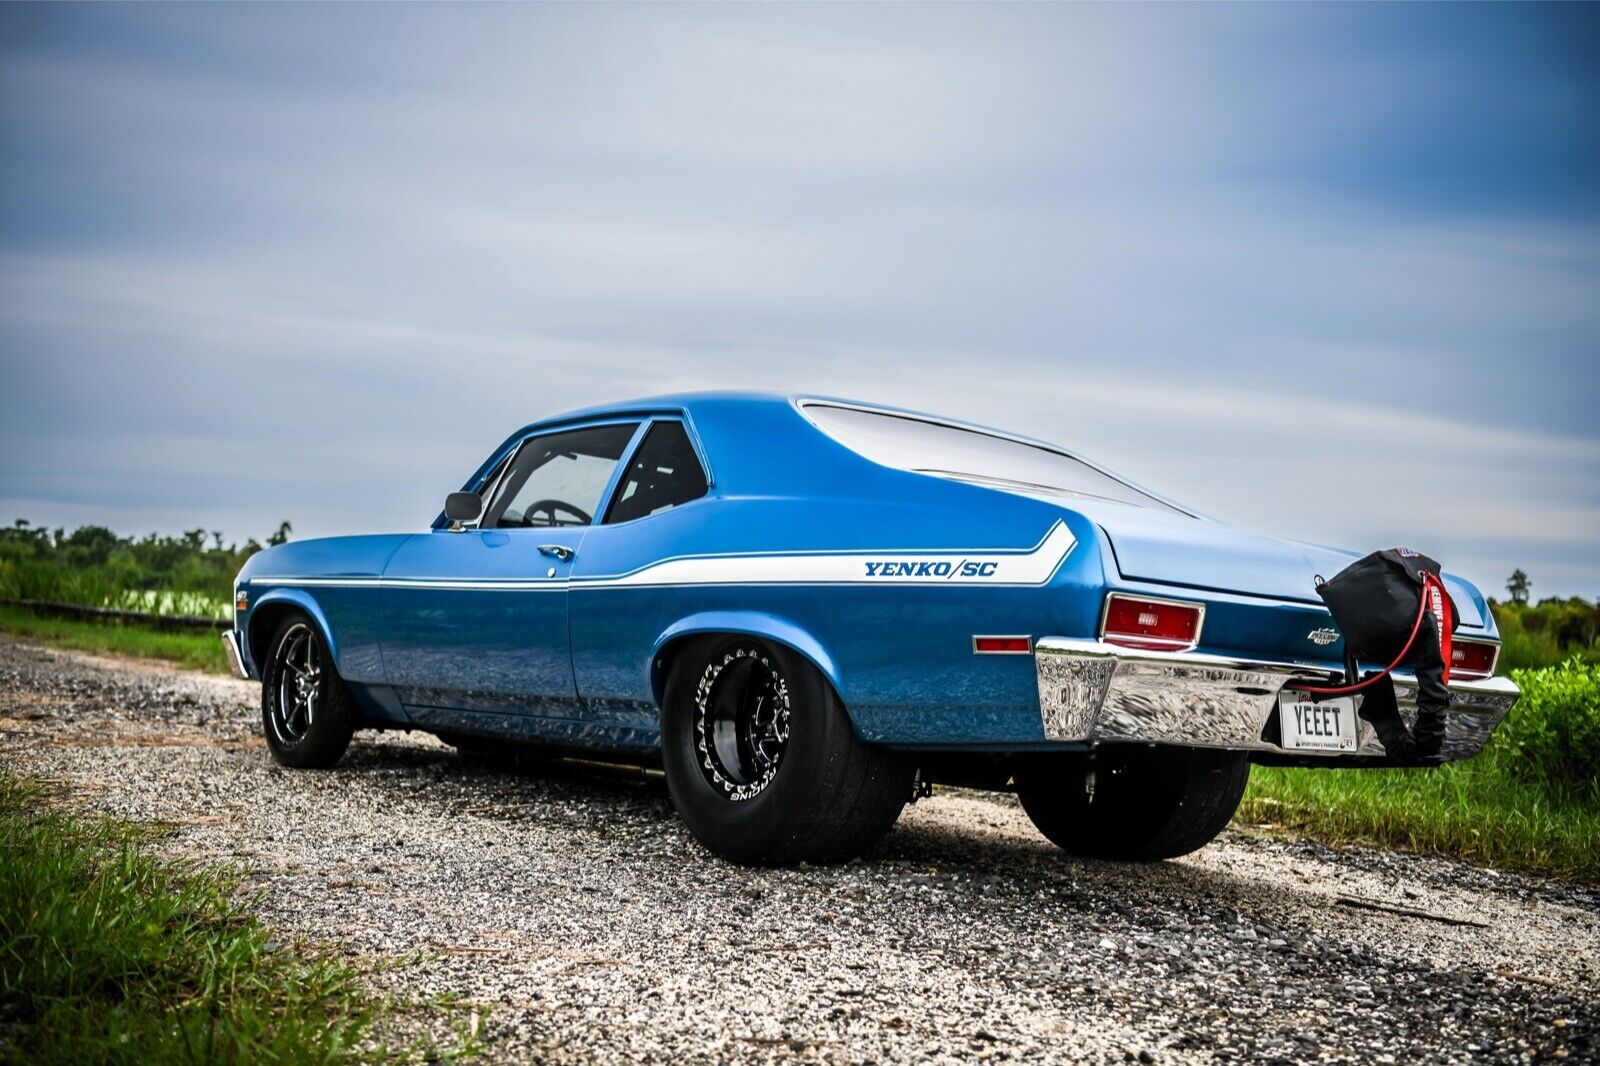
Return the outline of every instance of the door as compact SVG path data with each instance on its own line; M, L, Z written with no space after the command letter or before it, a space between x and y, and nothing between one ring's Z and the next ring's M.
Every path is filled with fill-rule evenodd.
M577 684L589 721L621 731L630 730L650 744L655 743L659 718L651 686L650 654L657 638L673 620L713 606L728 592L691 587L659 588L606 580L693 550L716 517L709 503L710 479L684 422L679 418L659 417L652 421L620 476L605 515L586 535L583 554L575 566L569 613Z
M439 529L412 537L399 548L385 569L381 588L386 619L382 644L385 672L407 711L434 709L560 717L577 716L580 707L571 663L567 585L584 537L616 473L618 463L639 428L633 420L538 434L522 442L499 478L485 488L487 504L476 528Z

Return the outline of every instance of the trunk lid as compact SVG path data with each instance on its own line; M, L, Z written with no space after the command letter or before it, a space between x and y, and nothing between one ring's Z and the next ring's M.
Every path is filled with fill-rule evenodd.
M1076 500L1072 506L1100 525L1110 541L1118 571L1126 579L1317 604L1321 603L1313 585L1316 574L1329 579L1360 556L1354 553L1285 540L1251 532L1215 520L1190 518L1121 504L1079 504ZM1444 579L1458 610L1461 626L1483 627L1475 598L1464 583L1447 575Z

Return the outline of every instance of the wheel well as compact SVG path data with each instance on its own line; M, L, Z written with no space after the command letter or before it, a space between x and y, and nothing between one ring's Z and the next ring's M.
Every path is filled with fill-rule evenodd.
M720 635L715 633L693 632L675 637L664 644L655 654L651 663L650 680L652 695L658 710L663 707L666 683L677 660L688 646L700 639Z
M264 669L263 658L266 652L266 644L285 618L292 614L300 614L310 619L309 613L300 605L290 601L278 601L259 606L251 616L247 637L251 661L259 673Z
M835 689L835 697L839 694L828 673L809 653L791 643L762 632L730 629L725 629L688 632L671 638L657 650L651 662L650 681L653 698L659 711L663 706L666 684L677 661L692 644L703 640L728 637L745 637L781 646L808 662L818 673L824 683Z

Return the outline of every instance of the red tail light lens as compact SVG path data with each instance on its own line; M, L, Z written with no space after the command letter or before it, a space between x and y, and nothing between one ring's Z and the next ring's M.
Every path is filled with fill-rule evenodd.
M1117 593L1108 597L1101 634L1104 641L1121 646L1151 650L1183 650L1197 645L1204 612L1202 604L1152 599Z
M1452 644L1452 654L1451 673L1452 679L1467 680L1483 679L1493 675L1499 651L1499 645L1490 643L1455 639Z

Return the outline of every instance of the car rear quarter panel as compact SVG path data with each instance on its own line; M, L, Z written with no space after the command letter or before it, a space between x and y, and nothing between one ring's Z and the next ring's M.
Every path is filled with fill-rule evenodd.
M974 634L1036 635L1090 632L1095 624L1104 576L1097 532L1089 522L1058 507L918 475L884 471L889 480L908 479L902 493L880 480L875 498L847 495L708 499L627 524L590 530L579 551L569 612L577 687L591 714L616 723L654 728L661 677L655 662L690 634L714 631L752 632L788 645L807 656L832 681L863 740L910 745L1029 744L1043 740L1031 657L973 655ZM693 545L696 554L1016 550L1034 549L1058 522L1066 522L1076 542L1046 585L1034 587L876 583L865 578L829 584L691 584L665 587L585 586L584 577L627 573Z

